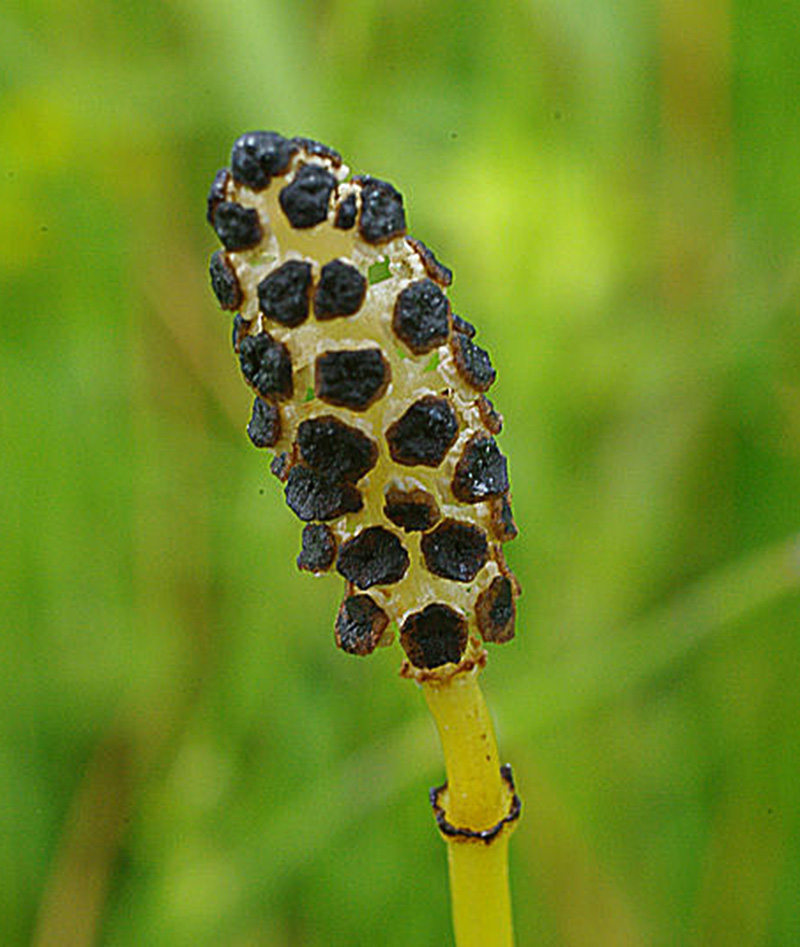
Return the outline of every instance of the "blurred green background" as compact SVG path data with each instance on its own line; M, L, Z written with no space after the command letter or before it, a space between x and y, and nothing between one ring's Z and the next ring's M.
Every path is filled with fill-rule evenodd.
M521 535L507 552L524 586L516 642L492 653L484 679L504 758L512 761L526 808L511 849L519 945L718 945L788 947L800 943L800 89L800 26L796 5L779 0L464 4L357 0L170 0L124 3L6 0L0 12L0 229L2 429L0 631L0 937L3 947L346 945L451 944L444 847L435 833L425 791L443 776L435 732L416 687L397 678L398 647L361 661L336 651L331 634L340 581L314 580L295 571L300 529L244 431L251 401L230 351L229 324L207 287L207 260L217 241L204 221L206 188L239 132L259 127L315 137L338 148L352 168L389 179L404 193L411 230L456 271L451 297L493 353Z

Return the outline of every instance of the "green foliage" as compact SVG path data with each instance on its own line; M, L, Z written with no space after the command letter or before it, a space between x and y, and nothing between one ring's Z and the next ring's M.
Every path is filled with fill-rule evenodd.
M332 628L339 586L295 571L300 532L267 465L245 438L250 400L230 351L230 328L207 287L206 262L217 241L203 221L206 188L240 131L263 127L317 138L338 148L355 169L389 179L404 193L411 229L454 269L453 307L475 324L500 373L491 395L503 413L520 533L508 555L524 586L517 641L492 651L485 682L504 757L512 761L526 806L511 852L520 945L795 944L800 923L800 688L800 361L797 270L800 217L799 26L791 4L520 4L305 2L29 3L7 3L0 13L0 306L3 576L0 585L0 928L4 945L400 945L450 942L443 845L436 839L424 792L442 776L435 737L419 694L397 676L398 648L360 661L335 650Z

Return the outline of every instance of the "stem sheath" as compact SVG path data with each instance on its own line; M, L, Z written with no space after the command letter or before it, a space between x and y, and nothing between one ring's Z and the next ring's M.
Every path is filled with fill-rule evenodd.
M478 683L479 667L437 680L425 680L422 685L426 700L435 720L442 744L447 776L447 786L438 797L448 824L457 831L453 834L443 834L447 844L453 918L457 947L514 947L507 861L508 841L514 822L506 824L489 841L458 833L457 829L477 833L489 831L509 814L514 790L502 779L493 725Z

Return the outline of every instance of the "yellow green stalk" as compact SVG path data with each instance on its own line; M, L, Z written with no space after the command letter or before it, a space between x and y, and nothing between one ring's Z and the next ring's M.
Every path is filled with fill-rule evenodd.
M519 812L519 806L508 767L501 770L492 722L479 686L480 664L471 668L438 678L430 676L422 682L423 692L437 726L444 754L447 779L445 786L431 792L431 800L442 835L447 845L453 920L458 947L508 947L514 943L508 873L508 842Z

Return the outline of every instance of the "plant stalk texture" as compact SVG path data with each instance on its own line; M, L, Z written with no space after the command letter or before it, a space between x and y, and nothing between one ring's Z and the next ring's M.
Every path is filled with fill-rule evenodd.
M424 695L436 723L442 745L447 775L446 787L438 794L446 822L456 830L466 830L470 833L443 834L447 844L453 920L457 947L510 947L514 943L508 871L508 841L515 822L502 820L514 813L515 799L512 786L501 777L493 725L478 683L479 667L440 680L429 680L422 683ZM490 834L497 825L500 831Z

